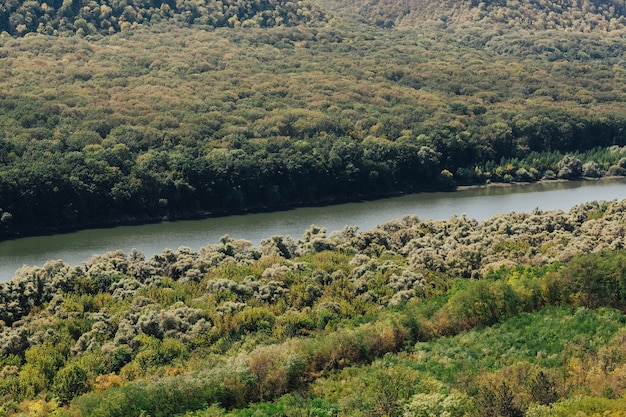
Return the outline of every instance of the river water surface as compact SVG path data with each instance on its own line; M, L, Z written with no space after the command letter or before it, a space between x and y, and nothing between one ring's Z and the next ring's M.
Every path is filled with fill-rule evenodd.
M257 247L261 240L274 235L289 235L297 240L310 225L315 224L326 228L328 232L342 229L345 225L355 226L364 231L394 219L399 219L406 215L416 215L423 219L447 219L454 215L466 214L468 217L483 220L494 215L513 211L520 212L529 212L538 207L543 210L559 209L566 211L578 204L592 200L610 200L626 198L626 178L576 182L554 182L506 187L477 188L446 193L423 193L378 200L321 207L301 208L280 212L236 215L224 217L89 230L48 236L30 237L0 242L0 281L10 281L17 269L25 265L42 265L48 260L60 259L71 265L81 264L95 254L120 249L127 253L135 247L148 258L166 248L176 249L182 245L196 250L205 245L215 243L225 234L237 239L248 239Z

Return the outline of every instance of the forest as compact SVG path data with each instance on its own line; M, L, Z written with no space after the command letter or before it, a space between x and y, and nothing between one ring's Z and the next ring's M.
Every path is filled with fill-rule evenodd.
M1 7L0 30L18 36L34 32L51 35L60 35L75 34L82 35L97 34L111 34L143 24L155 23L164 20L172 20L184 24L193 24L203 27L259 27L263 28L281 25L289 26L324 21L325 16L322 10L312 2L276 0L249 0L245 2L228 0L224 1L178 0L105 0L93 1L77 0L58 0L40 1L6 0Z
M490 182L526 182L557 178L573 179L625 174L625 90L624 33L618 24L586 30L577 23L592 16L619 22L622 8L582 3L555 17L561 25L538 30L523 26L483 28L490 20L471 18L477 7L496 11L497 2L457 10L433 2L427 9L407 1L405 13L384 3L356 2L353 7L329 2L218 2L193 1L166 2L41 2L7 1L0 12L4 30L0 34L0 239L80 228L275 209L362 199ZM406 16L381 25L363 15L365 11ZM208 18L227 10L242 24L224 24ZM516 12L534 20L533 3L519 2ZM129 11L146 18L124 26L119 21ZM158 19L150 15L169 8L171 16ZM91 11L110 8L109 18ZM190 19L188 9L195 7L199 17ZM414 10L431 10L419 20ZM272 10L273 21L258 22ZM84 22L96 28L81 32ZM571 30L560 28L570 21Z

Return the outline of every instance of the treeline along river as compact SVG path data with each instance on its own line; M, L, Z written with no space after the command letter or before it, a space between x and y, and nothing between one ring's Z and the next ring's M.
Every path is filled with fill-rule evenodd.
M48 260L60 259L71 265L80 264L96 254L119 249L127 253L135 247L148 258L166 248L175 249L183 245L196 250L205 245L215 243L225 234L238 239L246 239L258 246L261 240L274 235L289 235L297 240L310 225L314 224L326 228L328 232L342 229L345 225L358 226L360 231L364 231L391 220L408 215L416 215L421 218L447 219L454 215L463 215L480 220L499 214L513 211L528 212L537 207L543 210L561 209L565 211L578 204L592 200L610 200L626 198L626 178L615 178L595 181L551 182L505 187L475 188L446 193L422 193L379 200L320 207L300 208L287 211L241 215L195 220L89 230L48 236L30 237L0 242L0 281L10 281L17 269L25 265L42 265Z

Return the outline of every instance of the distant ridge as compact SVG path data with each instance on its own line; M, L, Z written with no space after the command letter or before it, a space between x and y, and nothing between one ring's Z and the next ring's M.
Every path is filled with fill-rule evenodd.
M154 23L162 20L171 19L187 24L196 24L211 27L233 27L237 26L260 27L289 26L319 22L327 19L325 13L311 1L277 0L248 0L244 1L230 0L128 0L122 1L108 0L4 0L0 4L0 32L7 32L12 35L19 36L34 32L55 35L76 33L81 34L111 34L137 25Z
M230 0L90 0L4 0L0 5L0 31L17 37L34 32L53 35L66 34L112 34L131 27L170 19L186 24L196 24L208 27L234 27L238 26L261 27L308 25L328 22L329 16L315 0L248 0L244 1ZM319 0L320 4L345 16L351 16L365 23L381 27L409 27L435 24L447 28L521 29L530 31L559 30L582 33L615 31L626 28L626 0L450 0L327 0Z
M351 9L364 21L381 27L404 26L412 26L430 22L437 22L448 25L494 26L531 30L544 30L559 29L579 32L610 31L623 29L626 25L626 2L622 0L486 0L365 0L354 0L348 4L340 1L328 0L337 7L344 9Z

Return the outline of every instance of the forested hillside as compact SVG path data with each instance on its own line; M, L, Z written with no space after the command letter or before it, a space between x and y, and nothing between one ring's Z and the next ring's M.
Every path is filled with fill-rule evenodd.
M258 246L226 236L196 252L188 248L169 249L148 259L136 251L101 254L76 267L57 261L20 270L13 281L0 286L2 328L0 332L0 398L2 415L73 416L246 416L404 416L446 415L455 416L584 416L624 409L626 358L625 346L626 266L625 238L626 202L589 202L565 212L510 213L479 222L461 216L439 222L410 216L361 233L353 226L330 234L314 225L297 241L287 236L270 236Z
M519 0L512 1L498 0L444 0L440 1L426 0L358 0L347 2L340 0L324 0L324 2L347 13L353 13L368 23L384 27L409 26L432 23L459 28L477 26L487 29L513 29L542 30L559 29L576 32L611 31L624 29L626 22L626 2L619 0Z
M148 25L165 20L173 20L180 24L194 24L205 29L219 27L269 27L285 25L290 26L301 24L322 23L326 17L322 11L311 2L301 1L269 0L248 0L244 2L238 1L182 0L52 0L42 1L30 0L4 0L0 7L0 31L5 31L12 35L22 36L33 32L51 35L68 35L111 34L140 25Z
M256 210L382 196L402 192L452 188L458 184L479 184L488 181L534 181L544 178L574 178L623 175L626 116L624 41L618 32L600 33L537 32L536 37L493 37L487 50L481 43L427 27L386 30L351 22L348 17L337 17L318 26L207 28L201 24L181 25L176 19L131 28L108 36L52 36L34 33L21 37L0 34L0 210L0 234L4 237L123 222Z
M475 184L626 175L626 43L623 2L577 1L283 1L8 0L0 3L0 238L94 226L315 204ZM11 282L0 285L0 416L405 416L620 416L626 408L626 201L585 203L568 212L507 213L481 222L461 216L443 222L407 216L365 232L351 226L332 233L314 225L298 240L288 236L270 236L258 246L225 236L196 252L188 248L167 249L149 259L137 251L100 254L74 267L57 260L20 269Z

